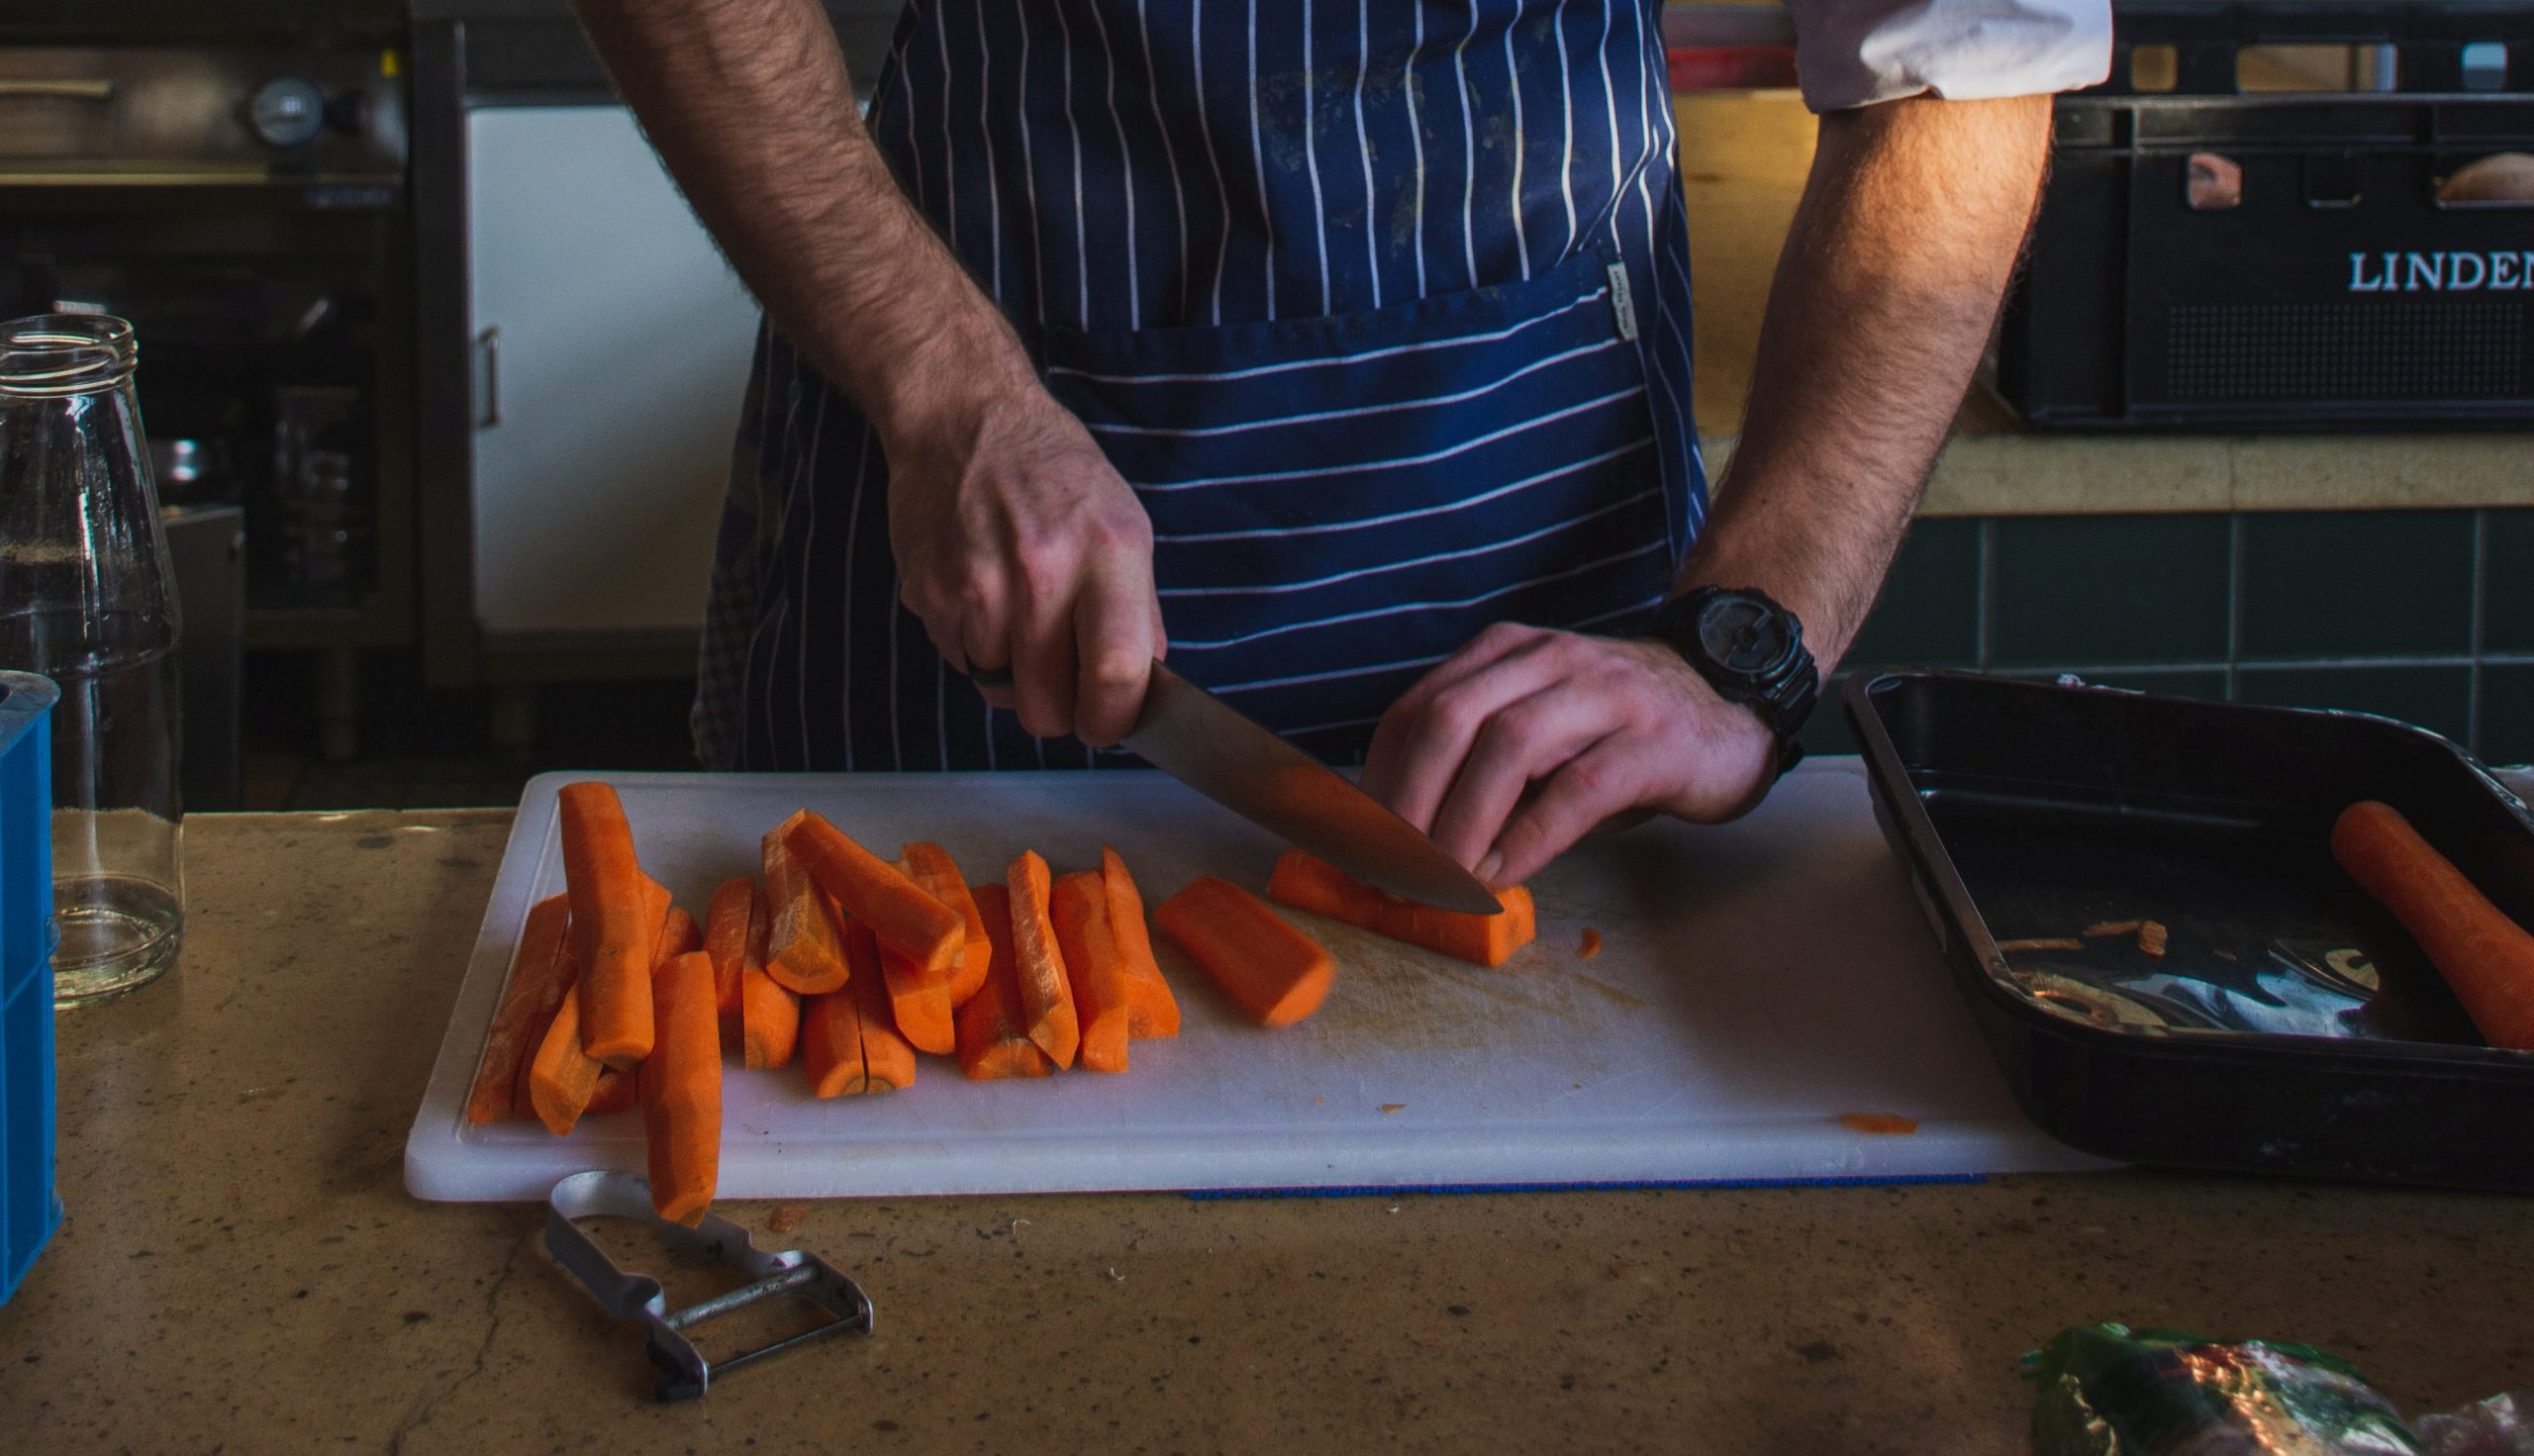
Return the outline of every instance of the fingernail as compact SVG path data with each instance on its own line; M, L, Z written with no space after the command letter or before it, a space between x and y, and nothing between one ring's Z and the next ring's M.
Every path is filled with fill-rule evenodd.
M1491 886L1495 885L1497 877L1503 866L1503 858L1501 854L1491 850L1480 862L1474 872L1477 878Z

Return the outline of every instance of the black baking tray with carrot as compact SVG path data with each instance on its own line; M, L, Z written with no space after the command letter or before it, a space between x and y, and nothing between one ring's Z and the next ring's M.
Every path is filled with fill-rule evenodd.
M1852 679L1842 700L1869 769L1878 819L1908 870L1961 990L2022 1108L2044 1128L2077 1148L2127 1161L2287 1175L2534 1192L2534 815L2470 755L2436 734L2368 715L2252 707L1938 671Z

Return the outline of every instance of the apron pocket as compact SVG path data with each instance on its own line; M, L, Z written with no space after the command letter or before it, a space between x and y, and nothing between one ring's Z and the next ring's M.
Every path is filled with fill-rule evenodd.
M1320 753L1351 757L1387 705L1422 671L1497 620L1581 628L1624 617L1659 600L1672 577L1666 503L1634 321L1612 256L1588 249L1538 278L1357 314L1224 327L1089 335L1051 329L1042 340L1050 391L1082 420L1147 508L1156 534L1155 565L1175 668Z

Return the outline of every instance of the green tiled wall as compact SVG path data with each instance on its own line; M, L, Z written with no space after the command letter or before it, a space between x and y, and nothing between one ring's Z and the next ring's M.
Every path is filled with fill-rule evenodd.
M2534 761L2534 509L1925 520L1912 527L1878 606L1841 668L1841 676L1899 667L1964 667L2043 680L2070 672L2090 682L2185 696L2381 713L2439 731L2495 762ZM1814 752L1853 751L1844 720L1827 705L1804 735Z
M2037 518L2002 520L1992 524L1991 665L2059 668L2067 664L2161 664L2222 659L2227 649L2229 522L2219 517L2181 515L2103 518Z

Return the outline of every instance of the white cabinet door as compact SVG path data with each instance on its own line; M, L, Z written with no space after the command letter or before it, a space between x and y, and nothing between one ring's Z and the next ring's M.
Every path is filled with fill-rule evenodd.
M479 346L473 478L475 609L487 634L604 633L698 629L736 418L747 375L756 311L621 106L481 109L468 117L472 323L490 346Z

